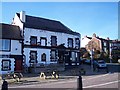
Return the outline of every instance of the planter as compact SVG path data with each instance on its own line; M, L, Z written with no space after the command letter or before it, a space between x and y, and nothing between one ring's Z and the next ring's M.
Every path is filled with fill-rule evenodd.
M118 63L120 64L120 59L118 59Z

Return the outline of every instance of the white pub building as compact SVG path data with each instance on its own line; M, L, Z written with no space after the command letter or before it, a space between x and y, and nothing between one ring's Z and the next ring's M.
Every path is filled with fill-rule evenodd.
M67 27L59 21L47 19L39 17L30 16L25 14L25 11L21 11L20 13L16 13L14 19L13 17L12 25L15 25L20 27L21 35L23 38L22 47L21 51L23 58L23 65L25 65L29 67L33 64L57 64L63 64L67 67L68 66L78 66L80 63L80 54L79 50L80 46L80 37L81 37L79 33L73 31Z

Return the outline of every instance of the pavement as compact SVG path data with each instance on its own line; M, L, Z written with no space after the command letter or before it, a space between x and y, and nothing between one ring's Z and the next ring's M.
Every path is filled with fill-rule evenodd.
M17 85L22 85L25 84L23 85L35 84L44 83L57 82L67 80L71 80L76 78L77 79L79 75L79 71L81 68L85 68L84 69L86 72L86 74L81 76L86 77L84 76L98 75L104 74L108 73L104 70L99 71L101 72L94 71L92 70L90 65L82 65L78 68L76 68L68 69L62 72L59 72L60 77L58 78L60 79L47 79L43 80L45 79L40 79L40 74L23 74L23 78L21 78L20 82L16 82L16 80L12 79L6 79L8 82L10 86Z

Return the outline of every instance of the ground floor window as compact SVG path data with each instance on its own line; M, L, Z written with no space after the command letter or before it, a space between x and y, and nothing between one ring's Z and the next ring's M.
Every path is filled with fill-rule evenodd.
M75 52L71 52L71 59L72 61L76 61L76 53Z
M37 63L37 51L30 51L30 63Z
M2 71L6 71L11 70L11 61L9 60L4 60L6 59L2 60L2 69L1 67Z
M41 61L47 62L46 61L46 54L44 52L41 56Z
M50 58L51 62L53 62L57 61L57 54L56 50L51 50L51 53Z

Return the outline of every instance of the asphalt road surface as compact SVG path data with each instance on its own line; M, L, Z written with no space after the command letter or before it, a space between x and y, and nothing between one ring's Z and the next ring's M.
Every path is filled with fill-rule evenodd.
M118 78L118 77L120 73L109 73L107 74L96 75L88 76L83 76L82 79L83 84L83 88L119 88L120 82L120 78ZM56 82L47 83L39 84L25 85L15 86L14 87L12 86L8 88L66 88L66 89L69 88L69 90L72 90L77 89L77 84L78 86L77 79L70 79L72 80L68 80ZM57 90L59 89L55 89Z

